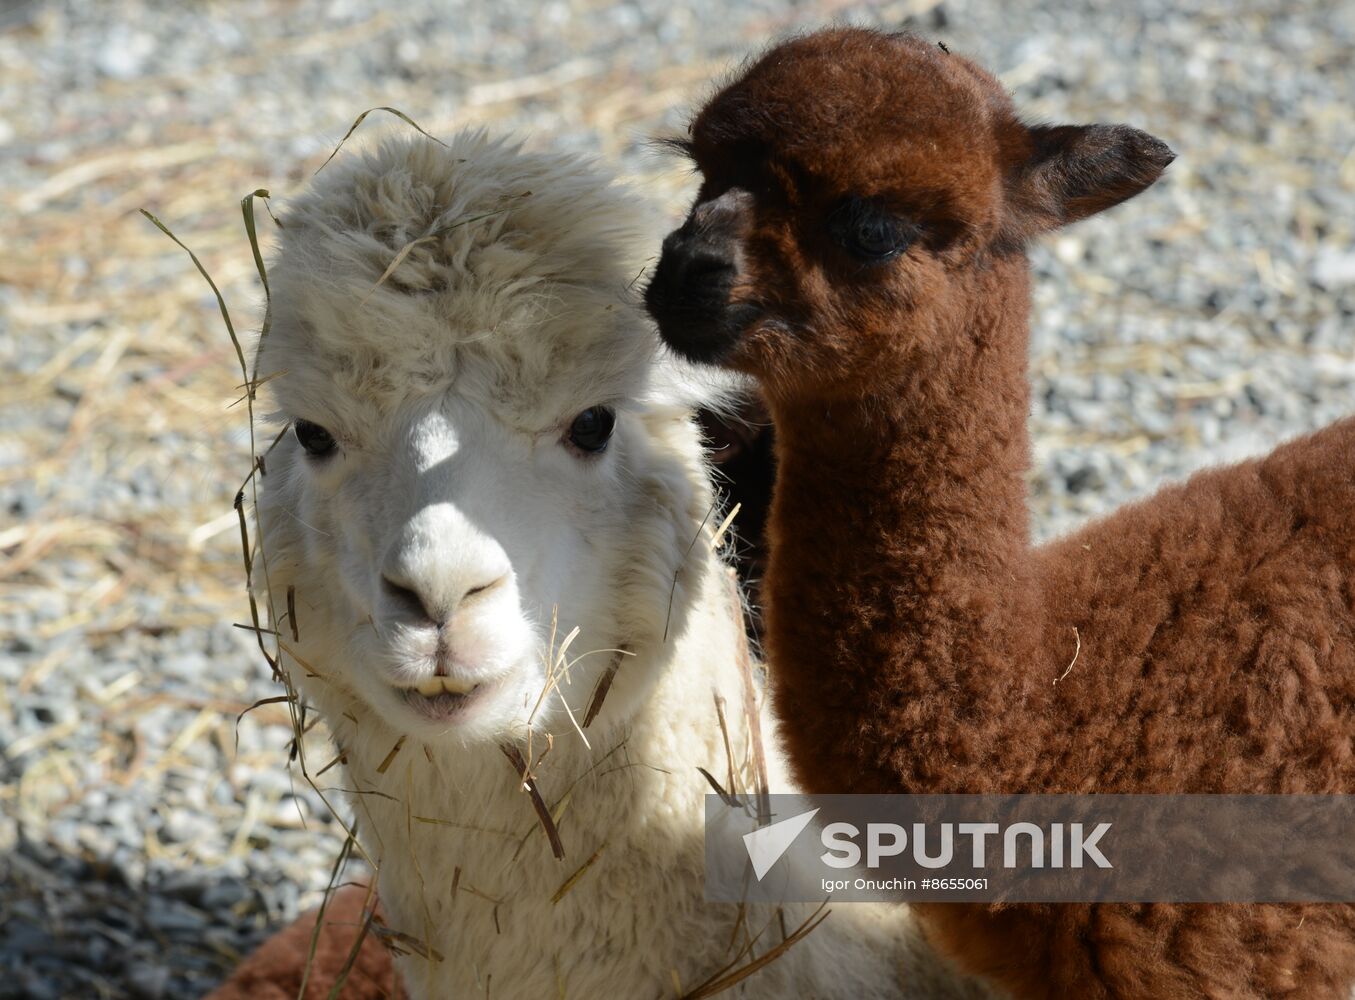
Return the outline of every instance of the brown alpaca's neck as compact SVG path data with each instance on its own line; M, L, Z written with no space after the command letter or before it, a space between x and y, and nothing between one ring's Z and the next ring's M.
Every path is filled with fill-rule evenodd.
M811 792L929 791L976 792L1008 786L1029 768L1016 759L1030 750L1030 702L1045 696L1038 657L1043 609L1031 562L1024 476L1028 465L1027 294L1023 260L983 277L972 302L951 313L953 349L880 381L856 399L772 398L777 434L778 479L771 519L772 556L766 582L768 642L775 694L800 777Z

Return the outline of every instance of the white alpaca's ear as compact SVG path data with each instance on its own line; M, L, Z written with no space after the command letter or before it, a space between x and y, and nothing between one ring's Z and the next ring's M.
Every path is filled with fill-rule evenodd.
M1146 133L1125 125L1087 125L1083 126L1035 126L1027 129L1028 143L1025 161L1013 165L1008 181L1008 217L1003 235L1019 240L1083 219L1132 198L1155 182L1176 156L1166 144Z

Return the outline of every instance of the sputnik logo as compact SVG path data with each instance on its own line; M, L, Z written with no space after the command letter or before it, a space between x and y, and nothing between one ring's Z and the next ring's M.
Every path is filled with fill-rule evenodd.
M790 847L807 826L820 809L817 808L744 835L743 840L754 870L755 877L759 882Z

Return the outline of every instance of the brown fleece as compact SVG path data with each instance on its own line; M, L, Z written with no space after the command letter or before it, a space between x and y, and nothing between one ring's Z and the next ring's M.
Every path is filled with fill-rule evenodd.
M368 896L367 886L351 885L338 890L328 904L307 977L307 961L311 951L318 911L311 911L267 940L236 969L232 976L203 1000L326 1000L342 974L365 920L364 905ZM398 984L391 956L376 934L367 933L338 996L342 1000L398 1000L405 995ZM306 984L304 995L300 991L304 977Z
M913 37L837 28L778 45L715 95L694 120L688 148L705 181L689 224L671 238L648 300L670 345L758 377L776 425L777 479L769 525L766 629L775 705L798 777L810 792L1355 793L1355 420L1346 420L1257 461L1204 473L1048 546L1031 546L1028 523L1027 238L1118 204L1153 183L1174 155L1153 137L1123 126L1033 127L1022 123L998 81L973 63ZM990 976L1021 998L1343 998L1355 977L1355 906L933 904L916 907L936 941L970 971ZM855 198L889 212L899 252L872 262L850 248L841 213ZM702 240L702 274L731 282L725 312L683 303L682 241ZM733 244L729 278L707 261L723 238Z

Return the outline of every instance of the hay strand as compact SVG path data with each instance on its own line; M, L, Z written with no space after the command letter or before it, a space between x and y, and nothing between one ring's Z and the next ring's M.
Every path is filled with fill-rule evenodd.
M731 963L698 985L690 992L682 995L681 1000L706 1000L730 989L781 957L792 947L811 933L828 917L831 911L825 911L826 900L794 931L762 955L752 959L744 965L731 969Z
M315 176L322 171L337 154L366 118L375 111L383 111L395 116L432 141L446 148L446 144L432 135L404 112L392 107L382 106L368 109L358 115L348 130L326 159L315 172Z
M535 780L528 772L527 764L519 750L510 744L501 744L501 750L508 759L516 771L523 788L528 794L541 825L548 839L553 854L557 860L563 860L565 856L563 844L553 818L542 797Z
M605 841L575 872L571 874L551 896L551 904L558 904L570 890L572 890L579 881L598 859L607 846Z

